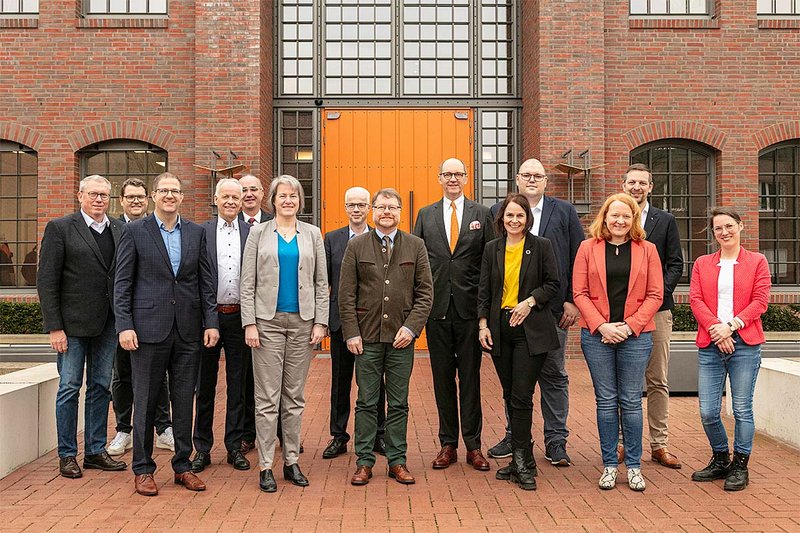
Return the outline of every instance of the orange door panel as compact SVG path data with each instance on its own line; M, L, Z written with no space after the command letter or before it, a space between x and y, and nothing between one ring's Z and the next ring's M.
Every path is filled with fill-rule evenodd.
M446 158L455 157L465 162L469 176L473 176L473 117L471 109L324 109L322 115L322 137L321 178L322 206L321 226L324 233L346 225L347 219L344 207L344 193L350 187L361 186L373 193L380 188L393 187L401 194L403 201L400 229L411 232L419 209L440 199L443 194L437 180L440 165ZM427 349L424 334L416 343L416 349ZM472 198L473 183L469 180L465 193Z

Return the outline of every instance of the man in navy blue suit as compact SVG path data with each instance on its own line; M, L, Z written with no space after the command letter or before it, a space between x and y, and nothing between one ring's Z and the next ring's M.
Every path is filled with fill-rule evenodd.
M214 199L219 215L203 225L206 235L207 250L216 286L217 311L220 328L220 340L214 347L202 349L196 403L196 411L193 441L196 453L192 461L192 471L198 473L211 463L211 450L214 441L212 429L219 363L222 347L225 351L226 401L224 442L227 452L227 462L238 470L248 470L250 465L241 448L244 433L245 413L245 397L247 370L252 366L251 351L246 345L242 326L239 293L242 254L249 233L250 225L238 217L242 204L242 185L236 179L222 179L217 183Z
M184 194L179 177L163 172L153 182L155 210L152 215L125 225L117 252L117 275L115 285L116 328L122 348L130 351L134 389L134 431L133 464L136 491L141 495L156 496L158 489L153 476L157 466L152 458L153 444L153 426L159 391L165 370L169 374L175 453L172 462L175 483L194 491L205 490L204 483L190 471L193 397L199 369L201 344L208 348L215 345L219 337L215 292L216 286L207 254L205 233L201 226L180 218L179 210Z
M578 308L572 303L572 271L578 247L585 237L578 215L573 205L567 202L544 194L548 183L548 178L541 162L536 159L529 159L522 163L516 176L517 188L530 202L533 219L532 234L546 238L551 241L559 270L560 287L558 295L551 300L550 304L558 325L557 331L561 348L549 352L538 379L541 395L541 404L544 430L545 458L557 466L568 466L572 463L566 451L568 435L567 422L569 408L568 377L565 368L565 356L564 351L568 328L577 323L579 316ZM488 452L491 457L505 457L511 455L510 434L507 427L506 437ZM500 202L491 208L495 216L500 205Z

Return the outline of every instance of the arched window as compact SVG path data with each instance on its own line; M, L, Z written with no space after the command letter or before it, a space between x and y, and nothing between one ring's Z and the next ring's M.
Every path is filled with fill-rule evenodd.
M800 196L800 138L771 146L762 151L759 156L759 237L760 251L767 257L772 275L772 283L776 285L800 285Z
M38 157L35 151L21 144L0 140L0 288L10 288L32 286L36 285L37 246L37 199Z
M715 157L711 149L699 143L677 139L671 139L648 144L631 151L630 163L643 163L651 169L654 183L654 187L649 200L651 204L674 215L678 224L684 260L684 271L680 283L688 283L693 264L697 257L707 253L709 249L709 234L707 226L707 217L711 202Z
M121 186L126 179L136 177L146 182L148 193L152 193L152 182L155 177L168 170L168 153L160 148L140 141L128 140L111 140L92 145L79 151L81 179L89 175L98 174L107 178L112 184L112 198L108 215L119 217L123 213L118 198Z

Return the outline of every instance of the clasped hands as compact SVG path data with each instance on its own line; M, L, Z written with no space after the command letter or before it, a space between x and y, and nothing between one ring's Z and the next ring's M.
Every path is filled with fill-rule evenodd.
M728 324L718 323L711 326L708 331L711 339L722 353L729 354L733 354L735 347L732 335L733 331Z
M601 342L608 344L617 344L626 340L630 337L629 326L624 322L606 322L597 327L597 331L601 333L602 337Z

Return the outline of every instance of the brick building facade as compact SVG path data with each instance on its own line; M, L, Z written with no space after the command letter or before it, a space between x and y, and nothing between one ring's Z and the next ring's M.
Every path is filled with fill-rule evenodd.
M193 165L210 165L219 153L218 167L226 166L232 152L265 182L278 173L298 173L307 189L307 219L324 221L324 122L326 109L470 109L474 159L470 162L476 196L488 204L505 195L517 164L527 157L539 157L549 169L572 158L573 166L592 166L589 198L583 198L584 180L575 179L572 198L594 214L601 198L619 189L622 172L633 159L652 164L657 178L655 199L684 219L687 260L706 251L709 238L702 225L708 205L735 205L745 217L745 246L771 250L777 284L787 287L773 296L775 301L797 301L800 294L800 199L800 1L789 1L789 12L771 1L718 0L686 2L685 13L660 14L657 1L561 1L376 0L348 3L301 0L168 1L162 14L157 0L120 0L128 13L112 13L116 0L20 0L17 13L0 14L0 191L0 232L14 254L17 287L0 288L3 299L32 299L36 292L22 277L21 265L50 219L74 210L77 182L90 169L89 155L125 149L127 166L114 169L113 156L105 163L116 176L159 171L140 154L156 155L161 165L185 180L184 216L201 221L211 214L211 176ZM568 198L567 175L551 169L549 193Z

